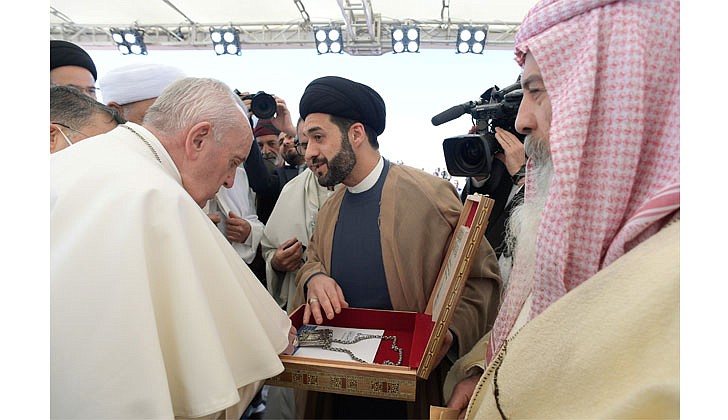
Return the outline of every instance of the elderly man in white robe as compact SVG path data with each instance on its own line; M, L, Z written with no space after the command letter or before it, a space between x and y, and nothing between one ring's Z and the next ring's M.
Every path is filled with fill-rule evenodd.
M186 78L172 83L147 112L143 126L128 122L92 141L78 143L68 152L51 155L50 223L51 227L50 294L51 342L50 409L53 418L173 418L238 418L266 379L283 371L278 355L291 352L296 329L201 208L224 186L232 188L237 167L247 156L253 137L239 100L224 83L211 79Z
M283 309L290 313L295 309L293 302L296 292L296 275L305 259L305 251L313 234L319 209L328 198L333 190L319 184L312 170L305 169L284 186L266 225L261 243L262 254L266 263L266 278L268 290ZM303 130L303 121L299 118L295 143L296 153L300 156L304 156L309 141Z
M213 200L210 200L204 209L246 264L251 264L255 257L257 249L260 244L265 226L258 218L254 208L255 196L249 185L247 174L243 166L239 166L236 170L233 188L226 188L223 184Z

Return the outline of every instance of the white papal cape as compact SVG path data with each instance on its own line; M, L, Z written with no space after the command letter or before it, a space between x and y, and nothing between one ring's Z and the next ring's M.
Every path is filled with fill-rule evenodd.
M144 140L123 126L73 146L51 156L50 222L51 226L50 294L51 342L51 416L57 418L145 418L198 417L214 413L253 397L262 380L280 373L283 368L277 356L287 347L290 321L207 216L182 187L180 174L159 141L143 127L127 122Z

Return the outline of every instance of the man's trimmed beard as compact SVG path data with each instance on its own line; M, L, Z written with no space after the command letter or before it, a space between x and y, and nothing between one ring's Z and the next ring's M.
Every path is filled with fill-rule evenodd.
M330 161L324 157L319 157L312 160L312 165L324 163L327 165L327 172L319 177L318 181L321 186L330 187L337 185L347 178L352 171L357 161L356 156L350 143L346 133L342 133L341 149Z
M296 166L302 163L301 160L302 160L295 148L294 149L290 149L285 152L284 151L283 157L286 163L287 163L291 166Z
M524 142L526 153L534 164L533 168L529 174L529 179L535 183L535 192L528 202L524 202L513 208L511 212L506 230L506 245L512 252L514 265L518 264L527 276L531 277L534 271L538 229L553 175L553 165L548 142L541 139L534 138L530 134ZM502 277L506 280L510 274L510 266L502 268Z

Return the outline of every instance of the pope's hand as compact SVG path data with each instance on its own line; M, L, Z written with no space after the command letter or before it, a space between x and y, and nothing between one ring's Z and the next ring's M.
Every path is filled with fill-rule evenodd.
M303 321L304 325L308 323L312 314L316 324L321 324L323 320L322 312L326 314L327 319L332 320L336 314L340 313L342 308L348 308L349 306L344 297L343 292L333 278L323 274L317 274L310 279L307 286L307 302L305 306Z
M293 354L294 348L294 343L296 339L297 333L297 331L295 327L291 326L289 330L288 337L288 344L287 348L280 354L286 355L290 355Z

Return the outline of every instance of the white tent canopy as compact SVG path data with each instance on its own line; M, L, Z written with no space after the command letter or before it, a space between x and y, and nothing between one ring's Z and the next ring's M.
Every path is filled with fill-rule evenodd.
M122 2L107 0L86 1L72 0L50 0L50 39L65 39L89 48L115 48L108 30L113 27L121 28L136 27L144 30L146 44L151 49L195 49L210 48L209 27L232 26L239 29L241 41L245 48L314 48L312 28L318 25L341 24L344 37L344 52L354 55L379 55L391 51L390 29L397 25L413 24L421 28L423 48L453 48L459 25L487 26L488 30L486 49L511 49L515 30L535 0L431 0L421 1L399 0L363 0L356 2L349 0L277 0L255 1L225 0L210 1L192 0L131 0Z
M258 1L146 0L110 1L50 0L51 39L64 39L80 45L90 53L97 66L100 80L110 70L127 64L157 62L179 67L189 76L217 78L242 91L264 90L284 98L296 118L300 98L305 87L311 80L326 75L338 75L370 85L383 95L387 103L388 122L386 132L381 136L382 152L387 158L430 170L444 167L441 142L444 138L466 133L472 125L469 116L438 126L431 125L430 118L452 106L474 99L488 88L497 85L502 88L514 82L521 71L513 59L513 34L535 0L366 0L379 32L380 38L353 42L346 29L344 54L317 54L312 29L305 26L306 15L312 27L320 23L345 23L347 0L276 0ZM422 31L423 45L419 54L391 54L390 28L398 22L426 26ZM488 23L487 45L484 54L456 54L455 41L458 25ZM149 55L121 55L111 39L109 29L133 26L144 28ZM229 25L240 27L242 56L216 56L212 49L209 26ZM163 30L175 32L179 29L185 39L175 39ZM350 19L350 23L362 18L364 11L359 10ZM195 29L200 38L190 35ZM495 29L511 31L498 33Z

